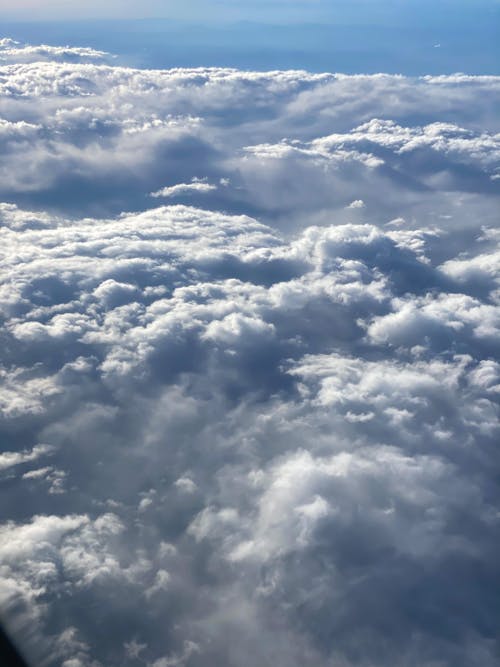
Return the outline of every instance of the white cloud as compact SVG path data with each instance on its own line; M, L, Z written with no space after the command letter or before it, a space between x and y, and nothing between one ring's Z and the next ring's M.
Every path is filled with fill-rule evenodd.
M4 470L25 463L35 461L42 456L53 453L53 448L48 445L37 445L32 450L28 450L12 452L4 452L0 454L0 470Z
M34 46L28 45L24 45L14 40L8 38L0 39L0 63L10 62L17 63L23 63L47 61L54 61L85 62L100 61L106 58L110 58L110 54L87 47L64 47L44 45Z
M366 206L365 205L363 201L358 199L351 202L346 208L353 209L362 209Z
M180 195L194 193L200 193L205 194L217 190L217 186L198 180L194 180L190 183L183 183L165 187L155 192L151 193L151 196L155 198L165 198L176 197Z
M500 90L498 77L431 77L314 75L303 72L243 72L221 69L144 71L77 60L98 55L1 43L13 61L0 67L1 206L0 257L2 493L3 521L0 527L1 595L13 626L38 656L56 666L151 665L321 666L444 665L493 667L497 612L490 585L498 576L495 536L498 522L498 236L494 231L498 203L491 177L498 159L498 120L490 113ZM151 195L189 198L189 202L151 208Z

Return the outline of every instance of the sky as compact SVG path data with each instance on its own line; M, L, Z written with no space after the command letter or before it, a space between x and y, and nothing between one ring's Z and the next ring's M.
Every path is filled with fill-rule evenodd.
M0 3L0 16L5 34L24 43L79 46L114 52L127 66L158 68L204 66L235 67L241 69L304 69L317 72L436 74L462 72L473 74L497 74L500 60L500 6L496 0L463 0L432 2L428 0L369 0L289 2L207 2L203 0L192 0L186 3L128 2L112 3L61 3L57 6L46 3Z
M454 12L457 19L463 11L480 11L498 7L498 0L440 0L436 3L429 0L338 0L248 0L244 2L237 0L190 0L184 3L179 3L172 0L111 0L105 3L90 0L86 3L68 2L64 0L21 0L14 5L7 0L0 0L0 11L4 16L24 19L113 18L129 18L136 19L158 17L217 21L224 20L276 20L280 22L294 20L304 21L324 18L359 22L397 18L413 12L438 14Z
M461 53L471 71L452 69L458 55L426 72L424 60L396 71L365 71L356 49L343 49L344 71L324 68L317 50L290 55L291 32L277 51L254 48L245 61L234 40L216 63L218 28L210 27L214 50L200 50L191 64L182 50L139 52L154 27L132 21L109 35L109 21L11 24L0 43L0 618L33 666L56 667L497 667L499 654L499 394L500 260L498 220L500 189L500 81L490 52ZM382 59L380 41L371 43L382 65L403 52L395 44ZM121 36L137 30L136 41L115 51ZM164 41L166 26L155 26Z
M352 17L360 8L371 14L386 15L399 10L403 4L409 5L407 0L385 0L381 3L374 0L356 0L349 2L342 0L327 1L323 0L272 0L268 2L253 0L241 3L236 0L191 0L182 4L169 0L145 0L141 2L134 0L112 0L104 4L91 0L85 4L58 0L43 2L39 0L22 0L14 6L9 2L2 0L0 7L5 16L13 16L27 19L26 12L41 19L52 18L132 18L136 19L153 17L210 19L218 21L222 19L258 19L275 17L286 20L296 17L304 18L336 15L340 17L348 16ZM470 0L465 0L466 5Z

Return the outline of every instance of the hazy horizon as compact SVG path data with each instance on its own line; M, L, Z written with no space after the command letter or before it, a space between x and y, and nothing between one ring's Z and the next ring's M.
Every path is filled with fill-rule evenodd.
M321 23L313 13L306 14L307 21L287 20L285 15L259 20L258 16L220 20L212 16L209 22L202 17L169 19L132 18L71 20L19 21L3 21L4 36L23 42L44 43L51 45L86 46L113 53L125 65L160 68L202 66L221 66L248 69L304 69L317 72L375 73L382 72L416 75L462 72L473 74L495 74L500 72L499 4L487 2L490 12L476 10L450 17L446 11L437 12L425 6L416 8L414 13L378 13L378 22L374 23L377 13L366 18L357 16L354 12L346 12L336 19Z

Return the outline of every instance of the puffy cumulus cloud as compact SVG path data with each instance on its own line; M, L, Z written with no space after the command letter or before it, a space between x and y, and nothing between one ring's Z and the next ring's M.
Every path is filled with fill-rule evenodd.
M167 186L150 194L154 198L166 198L175 197L191 193L208 193L217 190L217 186L196 178L190 183L182 183L171 186Z
M496 218L494 195L498 192L498 121L491 111L499 102L499 77L450 76L413 78L383 75L312 74L300 71L278 72L246 72L219 68L156 70L138 70L86 60L85 50L15 45L4 39L3 51L13 53L11 61L0 68L0 139L2 146L0 197L28 206L49 207L79 215L83 212L101 215L149 207L148 195L187 197L193 205L201 204L231 212L248 212L285 229L302 228L304 215L323 225L333 211L346 222L357 213L381 224L402 216L412 225L418 220L441 225L446 214L454 226L468 226L478 214L490 226ZM366 209L343 209L362 195ZM222 179L226 187L213 189ZM41 50L45 57L33 57Z
M97 585L100 579L118 578L129 579L134 576L130 570L122 569L117 559L109 550L109 541L122 533L123 526L115 515L109 513L91 520L86 515L56 516L33 516L27 524L14 524L10 522L0 525L0 544L2 581L0 589L0 597L4 614L14 613L18 624L33 641L39 640L36 631L42 613L51 613L50 608L46 610L48 593L60 598L74 600L80 590L85 590ZM86 644L73 641L76 630L68 626L53 642L53 647L43 636L41 653L46 652L49 657L53 653L62 659L69 651L75 656L88 651ZM84 664L91 664L85 660Z
M445 214L461 226L471 224L467 218L478 204L490 210L482 214L492 222L499 192L496 177L500 146L498 134L475 132L450 123L434 123L420 127L401 127L393 121L374 119L351 130L303 142L296 139L283 140L276 144L264 144L245 148L246 158L236 161L252 200L259 203L268 215L287 216L282 224L288 225L308 212L314 220L323 224L327 221L327 214L341 202L351 214L362 209L380 223L399 217L403 209L410 223L419 217L429 224L442 224ZM297 185L293 191L282 187L291 177ZM346 220L346 213L339 211L337 215ZM464 193L461 199L453 195L457 192ZM363 191L364 201L356 198Z
M425 252L436 239L436 231L392 232L368 225L309 227L290 241L249 217L228 215L175 205L105 220L49 218L8 206L3 209L3 235L11 253L5 259L4 329L17 374L10 383L20 393L24 382L45 382L34 411L31 402L5 413L6 428L17 430L29 414L33 431L56 448L57 467L36 468L19 476L19 487L42 505L53 522L68 504L75 512L111 509L128 537L126 545L107 535L78 548L56 540L53 552L63 559L62 581L72 580L75 569L86 587L67 590L68 621L92 648L96 626L78 613L79 595L97 599L113 590L129 600L111 601L106 613L133 619L137 640L152 662L180 660L184 641L199 647L178 664L245 664L249 643L265 636L262 658L282 655L287 664L365 663L374 644L384 661L406 644L409 665L432 634L427 604L450 615L453 602L447 567L461 573L472 610L466 621L474 626L460 645L464 661L477 650L489 660L489 630L479 623L483 584L473 585L477 567L494 577L493 547L487 536L497 522L493 489L499 371L494 359L495 285L486 298L449 270L449 264L433 264ZM427 664L439 658L458 661L456 644L466 622L457 618L431 645ZM26 598L52 635L63 631L34 594ZM158 622L167 611L178 619L162 645ZM411 587L422 587L422 597L396 622ZM106 665L117 648L109 638L93 650ZM373 619L383 616L400 630L392 643ZM479 229L476 260L491 253L491 242ZM12 465L33 460L30 450L3 456ZM224 642L228 629L249 634L245 641ZM24 523L9 523L5 532L24 535ZM146 604L145 619L135 619L133 606ZM130 642L124 627L116 629L116 642ZM434 600L424 598L426 576L432 584ZM281 629L272 634L264 625L272 619ZM285 651L292 628L300 638ZM134 659L123 647L118 662ZM374 602L383 589L391 602ZM416 626L423 639L409 640ZM359 641L367 652L355 657Z
M499 277L496 184L498 128L490 110L500 87L497 77L375 77L287 72L256 73L222 69L145 71L81 62L60 51L44 51L44 62L30 56L30 48L2 42L14 61L0 68L2 202L0 206L1 430L0 596L10 627L34 662L64 667L342 666L347 667L494 667L498 653L498 521Z

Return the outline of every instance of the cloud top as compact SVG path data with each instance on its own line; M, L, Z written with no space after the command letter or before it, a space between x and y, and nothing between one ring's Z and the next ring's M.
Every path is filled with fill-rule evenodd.
M62 667L208 667L276 667L495 666L499 613L494 591L499 575L496 535L500 505L498 489L499 309L500 258L497 232L499 127L491 108L500 90L498 78L464 76L421 78L210 69L138 70L100 62L101 55L23 47L4 40L0 48L13 60L0 66L0 191L0 314L1 320L0 601L11 628L35 662Z

